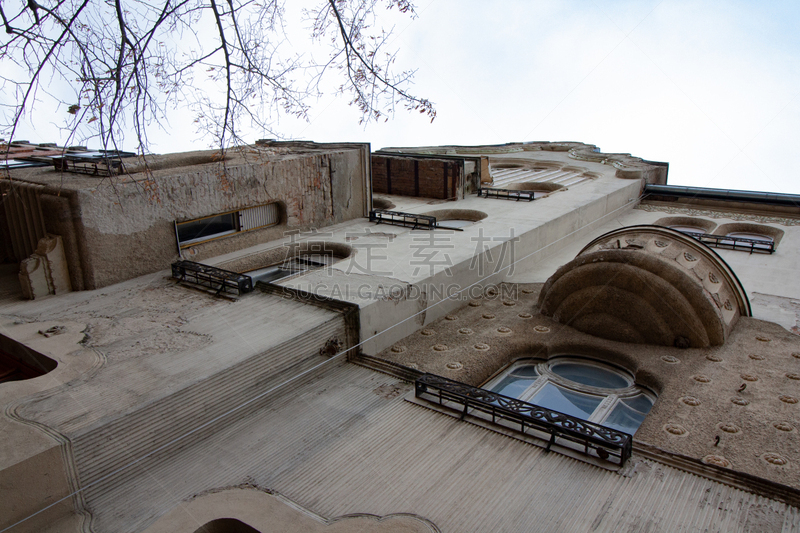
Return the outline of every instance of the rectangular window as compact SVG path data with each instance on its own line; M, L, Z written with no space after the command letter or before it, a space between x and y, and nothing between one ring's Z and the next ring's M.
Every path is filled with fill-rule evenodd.
M277 225L280 221L280 214L277 202L263 205L178 223L175 224L178 243L181 248L189 246L224 236L246 231Z

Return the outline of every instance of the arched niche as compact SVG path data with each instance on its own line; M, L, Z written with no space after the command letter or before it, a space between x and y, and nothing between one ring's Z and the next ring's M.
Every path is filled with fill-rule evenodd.
M570 262L563 266L546 282L540 295L539 304L541 312L590 335L622 342L698 348L723 344L740 316L750 316L750 305L743 287L725 261L711 249L685 234L668 228L647 225L622 228L605 234L591 242Z

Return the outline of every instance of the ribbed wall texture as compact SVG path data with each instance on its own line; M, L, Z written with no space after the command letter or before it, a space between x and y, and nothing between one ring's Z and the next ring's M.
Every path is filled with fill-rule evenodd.
M493 181L492 186L499 188L512 183L523 182L555 183L567 187L577 184L590 179L581 172L577 171L554 169L539 171L535 171L528 169L492 169L490 171Z
M554 531L665 531L746 531L759 532L800 530L798 509L635 456L625 475L610 472L405 402L403 396L412 387L388 376L349 364L321 370L316 376L274 396L230 426L146 466L137 464L135 477L126 476L126 483L108 482L87 492L88 506L93 510L95 531L139 531L182 500L211 489L247 483L275 490L314 512L329 518L351 513L411 513L425 517L445 532Z

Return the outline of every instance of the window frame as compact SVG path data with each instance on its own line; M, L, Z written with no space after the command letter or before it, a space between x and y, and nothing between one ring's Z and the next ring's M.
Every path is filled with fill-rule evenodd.
M481 388L500 394L504 394L493 389L517 368L535 364L538 377L526 389L514 397L522 401L537 405L533 398L549 384L565 390L595 397L603 397L589 417L570 415L592 423L603 425L618 405L625 400L643 396L649 399L652 407L657 399L657 395L648 388L636 384L634 377L630 372L616 365L577 355L566 354L551 357L547 360L536 358L521 358L514 361L483 384ZM593 366L615 372L629 383L625 388L606 388L582 384L560 376L552 371L551 367L561 363L576 363L588 366ZM615 428L611 428L623 432L627 431Z
M225 237L251 231L279 225L281 222L281 215L279 202L269 202L264 204L260 204L239 209L231 210L197 218L174 222L174 227L176 239L179 249L183 250L192 246ZM227 215L234 215L234 229L224 231L195 238L182 241L180 237L180 226L195 223ZM276 210L274 222L248 228L243 228L243 217L245 212L256 209L274 205Z

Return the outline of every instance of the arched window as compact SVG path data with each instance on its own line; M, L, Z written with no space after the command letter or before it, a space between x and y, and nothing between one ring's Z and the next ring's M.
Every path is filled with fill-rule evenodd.
M746 232L730 232L725 236L733 237L740 239L745 239L748 241L746 245L750 246L755 250L761 250L770 251L774 249L774 239L768 235ZM732 238L731 240L721 240L719 244L724 245L734 246L735 242Z
M704 234L706 233L705 229L698 226L680 225L670 225L669 228L679 231L683 233L692 234Z
M636 384L630 374L613 366L583 358L563 356L544 361L529 359L519 360L482 387L494 392L592 422L633 435L641 424L655 402L655 394Z

